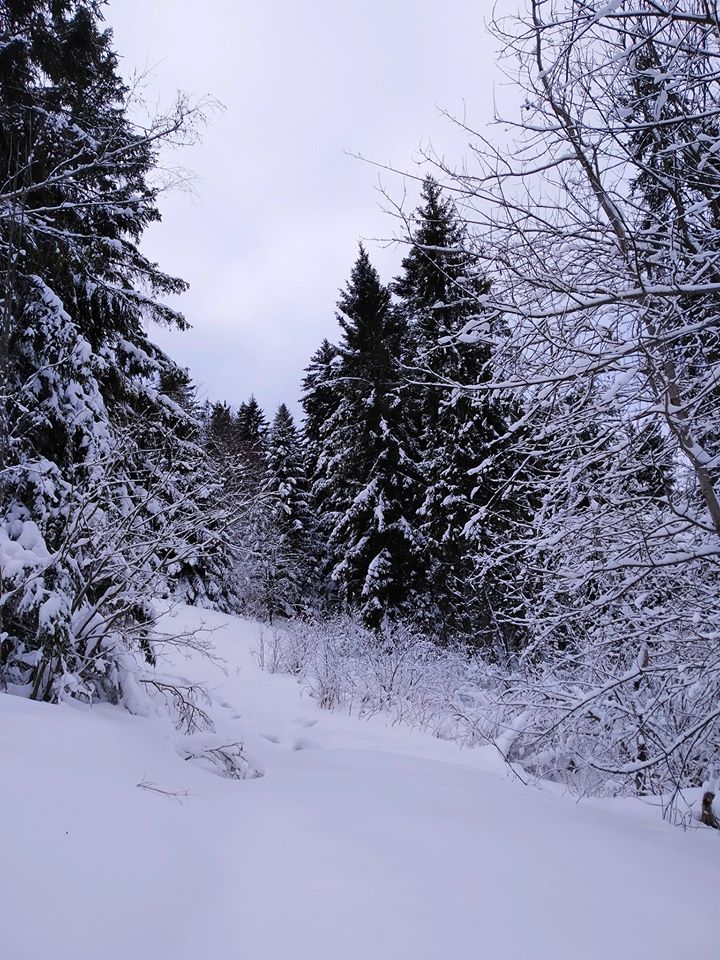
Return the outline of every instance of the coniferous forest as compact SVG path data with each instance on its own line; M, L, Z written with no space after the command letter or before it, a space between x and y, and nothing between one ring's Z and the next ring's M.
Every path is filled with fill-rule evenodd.
M162 150L196 143L207 106L181 95L169 111L139 125L102 5L92 0L0 0L0 692L61 707L169 717L185 737L179 754L236 779L263 774L244 741L199 741L217 726L208 684L173 666L172 656L214 656L212 639L170 612L192 608L254 624L261 633L253 655L266 673L288 673L324 708L404 726L492 754L512 779L575 795L646 800L675 824L719 826L712 804L720 763L720 10L708 0L626 3L530 0L515 17L491 25L503 65L523 103L502 129L514 145L469 127L470 157L454 161L428 152L421 167L397 168L406 192L386 189L397 264L394 276L379 275L370 240L359 242L334 304L327 302L327 335L306 362L300 393L265 411L249 390L240 406L206 388L154 343L157 328L203 324L169 305L187 286L144 253L143 235L160 218Z

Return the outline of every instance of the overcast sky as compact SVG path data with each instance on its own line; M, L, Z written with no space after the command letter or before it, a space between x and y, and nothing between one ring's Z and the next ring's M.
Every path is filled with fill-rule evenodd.
M161 105L171 102L177 90L221 100L226 109L213 117L200 145L183 151L180 161L198 175L193 195L177 192L162 197L163 223L149 230L143 247L165 270L185 278L192 286L178 303L194 328L182 334L157 331L155 338L178 362L189 367L203 394L236 405L253 392L270 414L282 399L295 406L303 368L323 337L336 337L335 302L351 268L360 238L388 237L397 231L393 219L381 212L377 169L348 155L352 152L417 173L421 147L430 144L450 160L463 157L466 137L439 114L439 108L467 116L479 128L491 118L500 75L494 63L495 41L485 33L484 19L492 9L488 0L259 0L110 0L106 13L125 74L152 68L146 96ZM397 272L402 251L369 242L368 250L386 282ZM383 181L393 195L402 195L403 181L383 174Z

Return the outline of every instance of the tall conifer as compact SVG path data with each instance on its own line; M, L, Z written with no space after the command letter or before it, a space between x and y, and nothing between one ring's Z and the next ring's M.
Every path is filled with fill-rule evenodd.
M318 582L313 523L309 506L303 451L293 417L286 405L280 404L272 424L267 440L267 461L262 486L262 497L254 509L253 538L249 568L249 605L270 621L277 616L288 617L312 610L316 597Z
M400 381L398 362L405 328L401 316L392 308L389 290L383 286L362 245L350 279L339 301L338 319L343 333L335 361L325 349L325 356L333 371L326 426L320 433L321 490L332 558L332 576L346 605L359 609L364 622L376 629L386 618L418 612L418 599L423 589L422 541L414 525L418 494L416 470L399 391Z
M207 528L194 487L196 476L204 497L212 488L207 476L190 465L203 462L195 414L180 401L181 371L147 338L147 321L185 327L184 318L162 300L185 289L185 283L164 273L140 252L139 242L145 228L160 217L150 176L162 138L181 137L189 113L181 102L174 114L145 131L132 124L126 113L127 90L118 75L110 31L103 29L98 4L89 0L8 0L0 10L0 166L3 176L0 216L1 299L0 549L18 562L3 565L0 682L19 684L37 698L119 696L134 651L151 656L152 596L163 577L180 576L187 560L200 571L205 544L188 531Z
M445 637L460 633L481 643L497 642L493 605L501 600L492 596L484 554L492 541L502 534L517 506L502 492L512 468L504 459L503 441L514 411L505 399L463 389L460 385L481 383L489 378L490 344L464 344L458 337L467 323L481 312L481 298L489 289L489 283L477 266L455 207L431 176L423 184L421 203L413 218L410 250L402 262L403 272L393 285L407 325L407 358L413 387L408 390L407 412L418 437L424 495L420 509L422 531L428 545L430 592L438 613L438 627Z

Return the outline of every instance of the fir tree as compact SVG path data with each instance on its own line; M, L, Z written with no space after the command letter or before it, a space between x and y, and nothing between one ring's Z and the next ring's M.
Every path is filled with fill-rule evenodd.
M337 348L325 338L306 368L303 384L302 402L304 413L303 436L312 461L317 458L312 453L320 447L324 427L336 410L339 399L337 387L334 382L336 366L339 355Z
M232 413L228 404L224 402L216 402L210 407L206 432L206 445L209 452L218 457L227 456L236 448L236 441Z
M290 542L296 537L298 545L309 534L311 525L307 497L307 485L303 460L303 452L298 433L293 417L287 406L283 402L278 408L269 433L267 448L267 462L263 490L276 498L275 510L278 527Z
M332 461L331 452L333 445L331 432L335 421L334 417L343 394L343 387L340 377L340 352L326 338L310 360L303 383L302 403L304 412L303 435L306 467L312 507L319 529L328 537L334 523L327 515L329 496L332 490ZM330 559L326 548L321 563L324 573L329 575Z
M622 98L623 117L630 130L629 145L637 174L631 185L637 201L644 241L641 261L644 274L656 283L675 283L679 263L693 265L698 256L709 254L712 261L703 266L704 281L720 284L720 269L713 258L720 226L720 206L717 201L720 167L716 151L706 147L720 139L720 119L715 109L706 111L696 89L687 89L685 82L672 83L668 77L678 68L671 50L656 42L649 25L639 20L636 27L637 56ZM702 385L694 405L695 438L687 437L682 421L669 420L670 431L683 448L692 451L693 443L699 443L704 451L709 478L717 484L720 480L720 436L716 413L720 406L720 343L714 296L689 296L678 300L677 308L668 313L660 308L655 317L648 311L652 325L675 330L683 341L682 360L674 374L680 386L693 379ZM704 49L693 66L695 82L712 69L714 54ZM694 330L691 337L683 338L685 328Z
M238 456L239 465L243 478L243 485L247 491L254 492L260 488L266 463L266 449L268 433L268 425L264 413L253 394L249 400L241 405L235 417L233 447Z
M196 389L186 369L172 366L161 372L159 386L166 405L175 409L176 421L169 438L156 437L156 443L162 443L164 479L158 494L164 502L164 509L159 511L155 521L160 538L163 563L167 571L167 583L173 594L192 604L215 606L228 611L236 608L239 603L232 571L233 557L230 534L232 509L227 500L227 473L218 468L214 458L202 455L203 439L207 444L207 428L204 428L202 410L196 400ZM174 519L180 514L185 517L183 536L179 543L173 533ZM226 406L215 404L213 409Z

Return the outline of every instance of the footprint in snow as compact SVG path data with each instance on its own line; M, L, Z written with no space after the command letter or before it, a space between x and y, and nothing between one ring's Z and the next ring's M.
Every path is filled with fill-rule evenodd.
M280 738L273 734L259 734L262 738L274 744L280 744Z
M320 749L318 744L306 738L300 738L295 741L292 748L294 752L295 751L313 749Z

